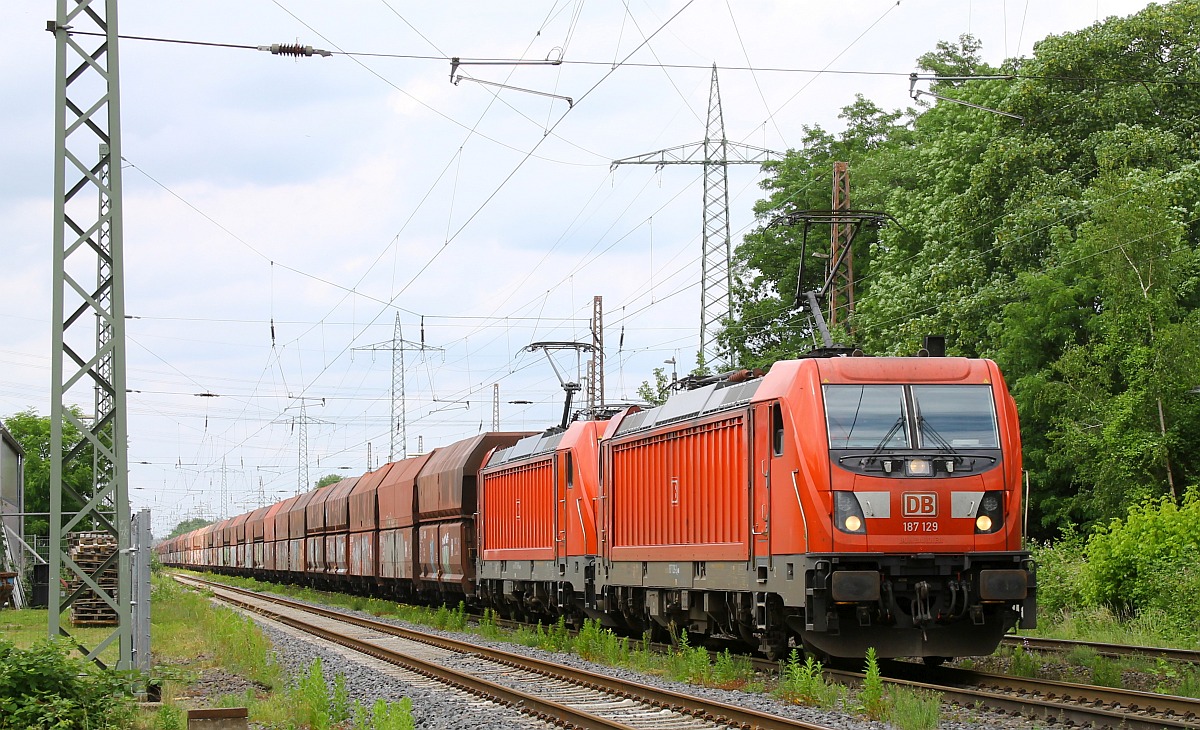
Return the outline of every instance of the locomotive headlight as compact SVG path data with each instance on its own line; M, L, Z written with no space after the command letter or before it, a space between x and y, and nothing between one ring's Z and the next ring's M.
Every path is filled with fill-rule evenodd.
M931 476L933 472L933 466L932 461L928 459L915 458L907 461L906 466L907 476Z
M1003 524L1003 491L990 491L984 493L977 511L975 523L975 534L981 534L997 532Z
M858 534L865 534L865 516L858 500L853 492L845 491L834 491L834 524L837 529L843 532Z

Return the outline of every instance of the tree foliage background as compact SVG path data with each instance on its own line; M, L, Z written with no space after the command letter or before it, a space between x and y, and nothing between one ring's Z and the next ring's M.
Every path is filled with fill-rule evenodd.
M950 354L996 359L1018 403L1032 491L1030 533L1053 538L1066 526L1103 524L1147 499L1164 496L1178 501L1200 473L1200 351L1200 159L1197 155L1200 120L1200 2L1182 0L1038 42L1032 56L992 68L981 62L978 43L969 36L943 43L917 60L924 73L939 76L1006 76L1010 77L931 81L931 92L1018 115L1023 121L945 101L887 112L861 96L841 113L847 127L839 134L806 127L802 146L769 167L765 198L756 205L759 223L738 248L737 320L723 334L743 365L762 365L807 351L815 345L806 314L792 308L800 255L799 229L768 225L783 212L829 208L832 162L850 163L852 208L886 210L899 224L862 232L855 241L856 313L835 339L856 342L873 354L912 354L925 334L946 334ZM825 261L810 254L828 253L827 233L810 233L805 289L823 281Z
M50 510L50 466L51 424L49 416L41 416L33 409L27 409L4 419L4 425L25 451L25 511L33 514L26 519L26 533L32 535L49 535L49 520L47 516ZM64 481L78 494L91 494L93 479L92 447L87 445L79 456L65 465ZM83 436L67 419L63 431L63 455L67 455ZM64 493L63 512L77 512L83 505ZM73 406L72 411L76 418L81 418L81 411Z

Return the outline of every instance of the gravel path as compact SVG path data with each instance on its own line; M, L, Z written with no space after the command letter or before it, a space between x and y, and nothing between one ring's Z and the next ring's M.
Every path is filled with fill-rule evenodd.
M483 727L508 729L513 728L550 727L502 706L480 700L468 694L442 687L425 678L335 645L315 642L292 629L254 616L274 645L281 664L295 677L306 675L313 661L320 656L325 677L330 681L338 674L345 675L350 697L368 706L380 698L395 702L406 696L412 700L416 727L433 730ZM853 712L835 712L782 702L769 695L701 687L669 681L660 677L588 662L573 654L548 652L518 644L489 641L471 633L447 632L359 612L363 616L395 625L530 656L679 692L699 695L731 704L845 730L890 729L890 724L864 720ZM943 706L939 728L962 730L969 728L996 728L1000 730L1029 730L1036 726L1024 720L988 711L984 708L968 710Z

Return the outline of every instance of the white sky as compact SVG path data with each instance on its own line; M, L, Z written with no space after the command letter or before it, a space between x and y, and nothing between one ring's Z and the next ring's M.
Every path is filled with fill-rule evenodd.
M543 354L520 352L533 340L588 340L593 295L604 296L608 401L633 400L637 385L672 357L689 370L698 347L701 201L700 166L610 168L610 160L703 140L712 65L772 70L721 70L720 81L727 138L774 150L799 145L804 124L839 130L838 111L860 92L886 109L910 106L907 76L917 56L968 31L981 39L988 62L1030 53L1036 40L1140 9L1140 0L856 0L849 2L670 0L424 3L213 0L197 3L126 0L119 5L121 34L253 46L296 42L349 53L433 56L432 60L340 55L296 60L248 50L126 40L120 45L127 314L130 457L133 508L151 507L157 535L186 517L233 515L296 491L299 395L307 400L310 481L333 471L350 477L367 469L367 443L380 463L388 456L392 354L353 349L391 340L398 306L407 340L421 339L441 352L405 352L408 453L443 445L491 426L493 383L500 383L502 428L540 430L561 418L562 390ZM0 417L30 407L50 413L54 40L44 29L54 3L11 0L0 11L0 324ZM547 97L450 80L447 56L542 59L561 52L565 59L598 65L463 67L473 77L574 98L575 106ZM761 179L755 166L733 166L728 181L734 245L751 225Z

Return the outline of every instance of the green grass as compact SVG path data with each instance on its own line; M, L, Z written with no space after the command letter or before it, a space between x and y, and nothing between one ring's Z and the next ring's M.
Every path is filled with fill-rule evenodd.
M1107 643L1192 649L1198 648L1194 638L1176 632L1174 623L1160 611L1150 609L1141 611L1133 615L1119 615L1105 607L1084 607L1062 610L1046 615L1039 616L1039 625L1036 631L1020 633L1048 638L1080 640Z
M20 649L28 649L36 643L48 638L48 611L43 609L0 610L0 636ZM113 633L115 627L75 627L70 624L69 610L63 612L60 617L60 625L70 633L72 637L84 646L91 649L99 645ZM119 648L115 642L100 653L100 658L107 666L115 666L119 658Z
M915 690L905 687L891 687L887 693L888 708L887 719L901 730L932 730L938 727L941 710L941 694L924 690Z
M349 701L344 677L338 676L327 682L319 660L310 667L307 674L291 682L275 660L271 644L251 620L229 609L215 608L205 595L184 588L166 576L155 576L152 612L155 657L159 664L155 672L164 679L164 706L156 713L143 719L138 730L182 730L183 707L178 698L204 668L218 667L252 681L257 686L242 693L221 695L210 701L216 707L248 707L251 722L263 728L306 728L313 730L353 727L401 730L412 727L411 703L379 703L367 709ZM450 626L466 619L462 606L457 609L447 609L439 620Z

